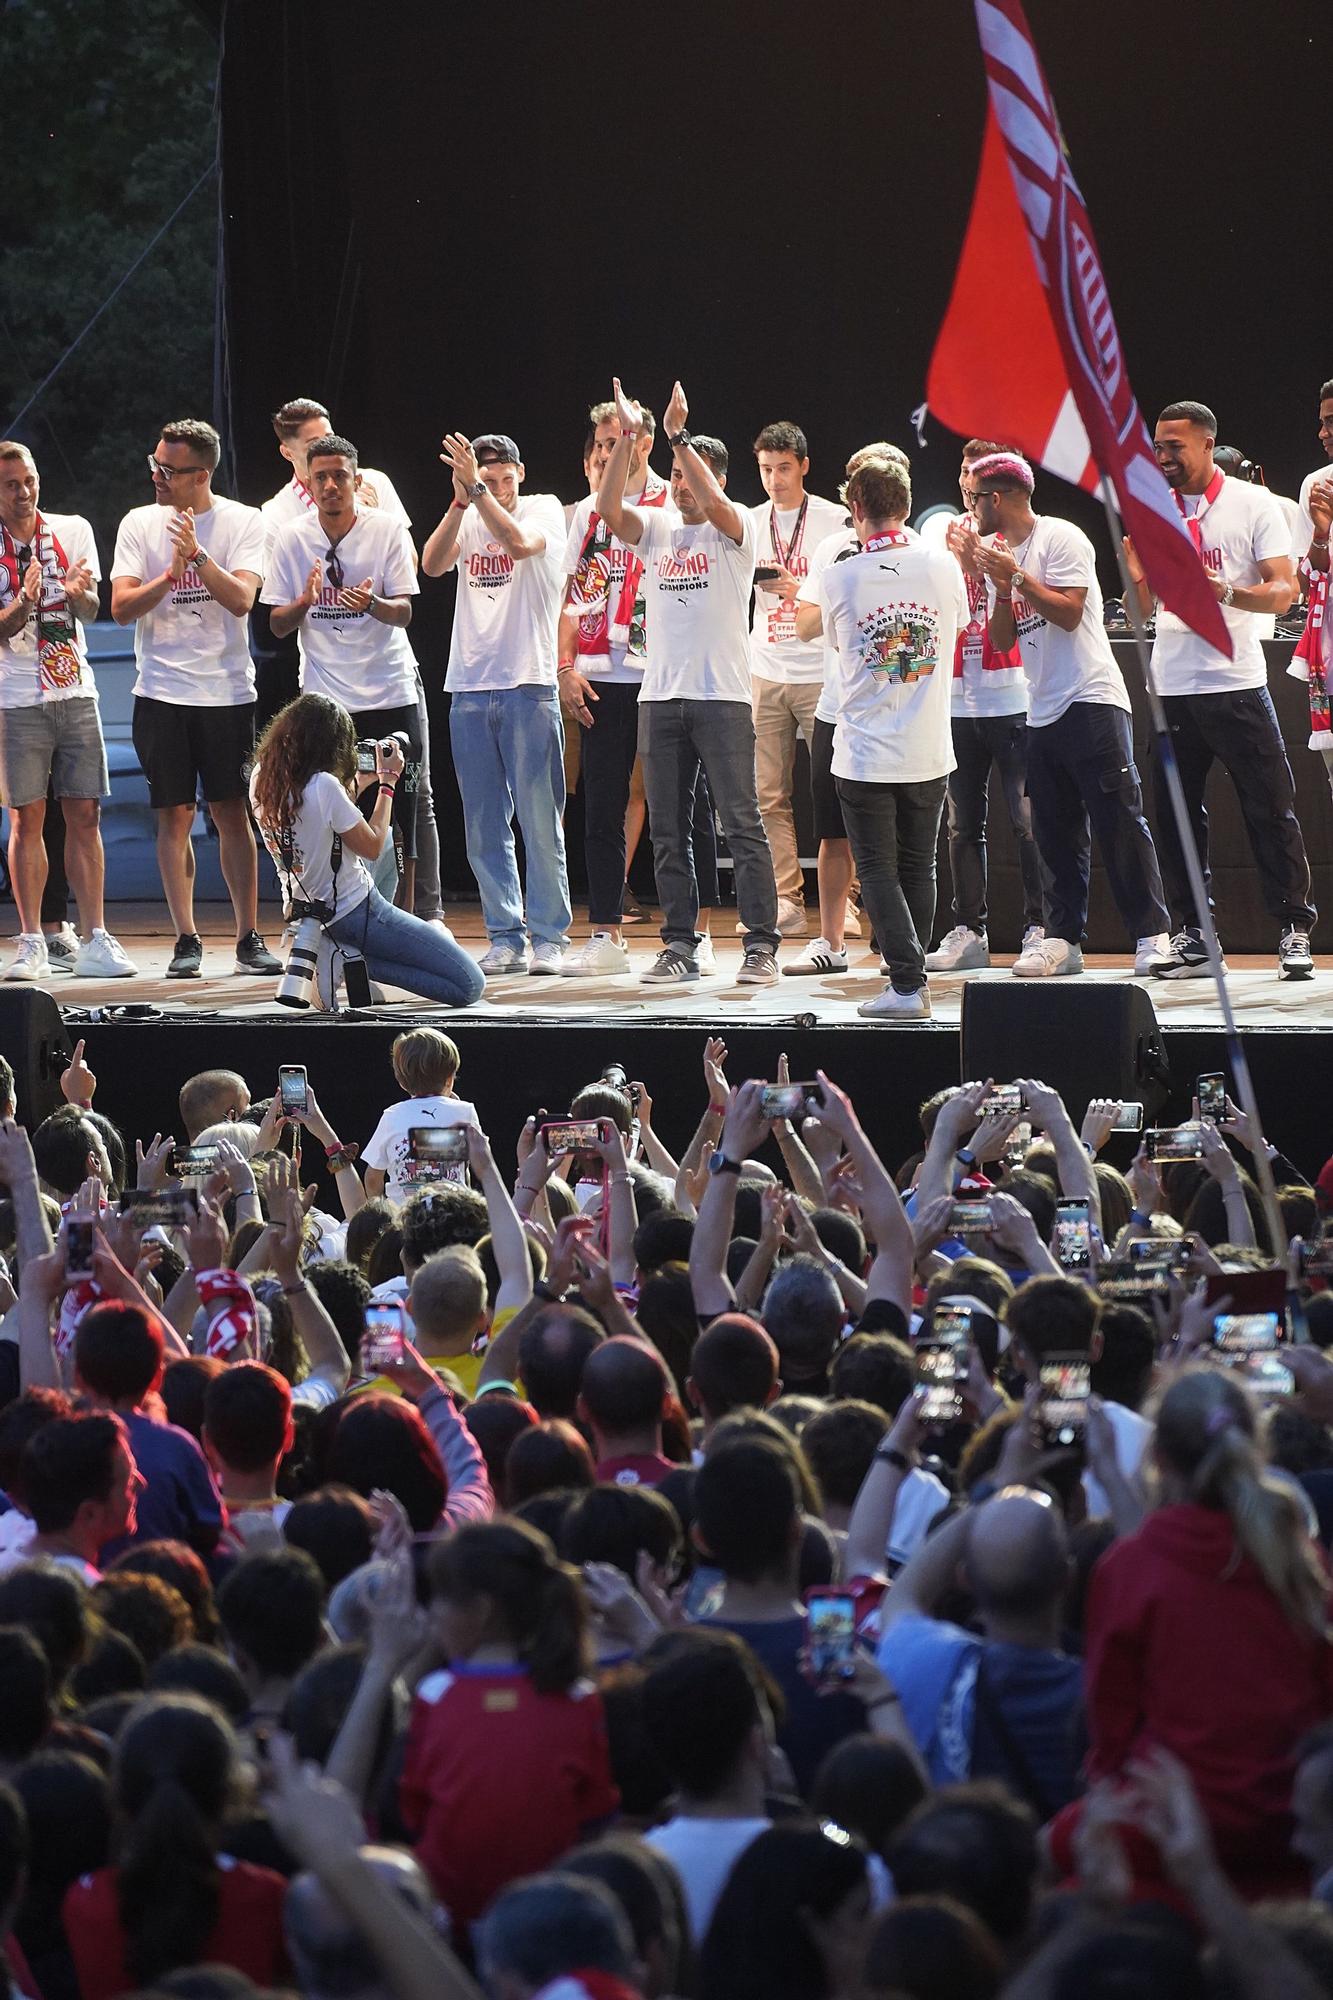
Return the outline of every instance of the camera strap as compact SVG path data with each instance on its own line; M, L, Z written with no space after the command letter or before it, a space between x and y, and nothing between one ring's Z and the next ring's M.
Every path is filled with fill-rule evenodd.
M277 832L279 870L287 876L285 900L288 910L297 899L292 890L293 883L301 891L300 900L314 906L319 901L310 895L296 865L293 829L290 821L283 820ZM332 911L337 912L337 882L343 854L342 835L334 831L331 842L330 859L332 882Z

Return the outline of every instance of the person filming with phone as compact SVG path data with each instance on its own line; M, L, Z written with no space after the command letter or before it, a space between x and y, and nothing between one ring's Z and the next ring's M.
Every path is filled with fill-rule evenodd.
M449 1006L473 1005L485 988L484 974L447 931L389 903L374 886L366 864L377 861L389 836L396 787L404 767L401 743L390 737L377 743L374 771L358 770L356 730L349 710L326 696L305 693L278 714L263 733L250 780L250 797L263 840L277 867L286 902L293 913L315 915L331 942L363 956L371 976ZM368 818L358 802L374 788L375 796Z

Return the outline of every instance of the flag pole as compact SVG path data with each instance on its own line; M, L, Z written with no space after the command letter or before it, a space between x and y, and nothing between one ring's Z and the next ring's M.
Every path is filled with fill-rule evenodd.
M1229 1063L1238 1098L1256 1142L1252 1156L1255 1176L1279 1263L1286 1232L1278 1204L1271 1164L1266 1153L1254 1086L1234 1014L1218 939L1164 706L1152 675L1150 654L1136 587L1130 576L1123 546L1124 529L1111 480L1102 474L1100 492L1123 585L1123 599L1147 693L1156 754L1161 763L1196 912L1223 1021Z

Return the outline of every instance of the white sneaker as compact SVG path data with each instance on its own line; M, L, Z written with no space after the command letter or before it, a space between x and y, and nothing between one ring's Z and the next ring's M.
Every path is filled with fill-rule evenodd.
M139 969L130 959L114 936L103 928L94 930L89 938L80 946L73 967L75 976L91 978L123 978L136 976Z
M711 935L705 932L697 941L694 957L699 973L716 972L716 959Z
M1149 977L1175 962L1169 935L1165 933L1137 939L1133 968L1136 977Z
M567 948L564 943L554 940L539 940L533 947L531 961L528 966L528 974L536 976L558 976L562 970Z
M1081 974L1084 969L1082 949L1059 938L1047 938L1043 935L1023 951L1015 961L1012 968L1014 976L1021 978L1032 978Z
M780 936L806 936L808 929L808 918L803 902L779 896L777 910L777 928Z
M505 974L526 972L528 965L528 954L525 946L512 947L495 941L478 962L480 970L490 978Z
M16 955L3 977L8 981L36 982L49 976L50 968L45 938L40 934L21 934L16 939Z
M862 927L860 921L860 913L855 903L848 897L846 904L844 923L844 931L846 936L858 938L862 935Z
M630 976L632 969L627 948L621 943L616 942L608 932L595 931L582 947L567 954L559 969L564 976L578 977L589 976L605 977Z
M901 992L889 985L877 996L860 1004L857 1009L858 1016L874 1019L923 1020L931 1018L931 1005L928 990L924 986L911 992Z
M82 942L73 926L65 921L57 933L45 935L50 970L53 975L72 973Z
M966 926L958 925L949 931L934 950L926 955L925 965L928 972L957 972L989 968L990 961L987 937Z
M781 969L784 976L813 976L824 974L845 973L848 969L848 956L845 949L835 950L826 939L821 937L813 940L803 954L795 960L784 963Z
M1030 925L1025 928L1020 942L1020 955L1028 951L1030 947L1042 941L1045 937L1044 927L1040 925Z

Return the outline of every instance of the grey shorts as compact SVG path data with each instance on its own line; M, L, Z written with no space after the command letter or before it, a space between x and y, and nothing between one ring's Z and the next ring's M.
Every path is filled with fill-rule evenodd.
M109 794L107 759L96 698L77 696L18 708L0 708L0 799L9 807L28 805L46 798L50 782L57 798L99 799Z

